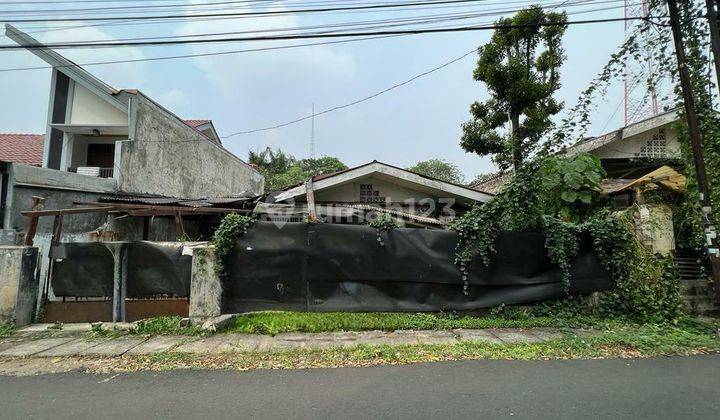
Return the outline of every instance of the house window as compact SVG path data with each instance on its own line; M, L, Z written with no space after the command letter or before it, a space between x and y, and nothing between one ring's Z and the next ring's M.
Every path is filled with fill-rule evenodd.
M635 153L635 157L658 158L667 157L667 147L666 134L664 129L660 129L656 134L654 134L650 140L647 140L645 145L640 147L640 151L637 153Z

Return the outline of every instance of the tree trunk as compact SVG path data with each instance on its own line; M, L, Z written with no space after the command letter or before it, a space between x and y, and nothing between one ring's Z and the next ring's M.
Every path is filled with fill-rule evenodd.
M521 148L522 144L522 139L518 136L517 132L519 127L519 119L520 115L517 113L510 113L509 117L510 121L510 139L512 147L513 157L513 166L516 172L522 164L522 152Z

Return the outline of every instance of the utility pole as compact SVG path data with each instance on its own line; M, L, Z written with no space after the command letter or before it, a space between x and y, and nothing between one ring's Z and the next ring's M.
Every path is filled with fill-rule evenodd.
M702 151L701 135L698 123L690 77L688 72L677 4L677 0L667 0L673 37L677 60L679 77L684 101L684 105L697 181L700 195L702 218L706 238L707 250L711 264L716 299L720 302L720 257L717 239L717 234L714 223L707 176Z
M711 47L713 55L713 60L715 68L716 76L718 83L718 89L720 89L720 30L718 26L717 13L714 0L706 0L707 16L711 41Z

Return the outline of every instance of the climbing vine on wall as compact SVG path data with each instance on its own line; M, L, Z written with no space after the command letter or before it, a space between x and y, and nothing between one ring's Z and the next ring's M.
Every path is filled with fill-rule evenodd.
M603 211L585 225L593 240L594 248L600 259L611 272L616 284L614 289L600 295L599 307L602 313L612 315L621 315L640 320L670 320L678 318L683 312L679 278L674 262L671 257L661 257L654 254L637 240L630 230L630 210L612 216Z
M656 257L634 238L627 216L611 213L607 204L597 192L598 183L603 173L598 161L581 155L571 158L558 157L531 162L522 167L500 193L489 202L475 207L452 223L451 228L458 232L459 240L454 258L462 274L464 292L468 295L468 267L473 260L478 259L486 265L490 264L498 235L502 230L523 231L539 231L545 235L545 248L550 261L559 267L564 290L569 293L571 276L570 269L572 259L577 255L582 234L590 234L597 255L610 271L617 286L614 290L602 295L601 308L605 313L629 315L638 318L658 317L664 319L676 318L682 311L678 278L671 260ZM556 200L568 188L578 193L568 210L559 210ZM583 162L582 181L579 186L575 175L565 176L581 167L573 162ZM561 174L555 182L542 182L548 171Z
M376 230L377 236L377 241L380 246L384 246L385 245L383 237L383 233L389 232L390 230L395 229L401 227L399 223L390 215L386 213L377 213L376 217L367 224Z
M526 163L518 170L513 178L492 201L475 207L452 223L450 228L458 233L460 238L456 251L455 261L462 273L463 291L468 294L468 264L477 257L487 266L495 250L495 242L499 233L504 230L513 231L543 231L546 236L546 248L552 261L560 267L565 288L569 289L570 259L576 255L579 247L579 228L577 222L586 209L598 203L600 199L597 193L599 182L604 173L597 159L584 153L570 158L555 157Z
M216 262L215 266L218 274L222 272L227 258L234 248L237 239L247 232L255 221L255 217L234 213L230 213L224 217L214 234L211 243L214 247Z

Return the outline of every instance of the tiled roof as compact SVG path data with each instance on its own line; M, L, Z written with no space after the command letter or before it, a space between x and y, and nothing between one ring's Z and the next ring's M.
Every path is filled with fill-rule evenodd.
M200 126L208 123L212 121L211 120L205 119L191 119L189 120L184 120L185 123L190 126L194 128L196 128Z
M6 134L0 133L0 161L13 162L42 166L44 143L44 135L30 134L18 134L12 133Z

